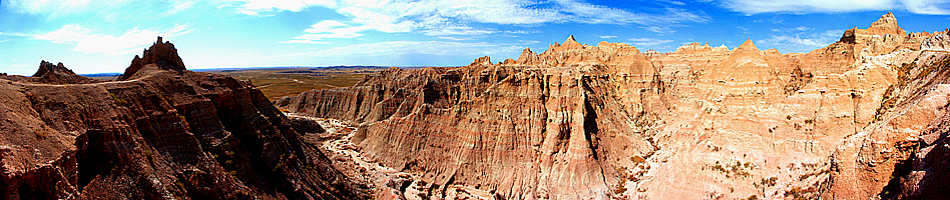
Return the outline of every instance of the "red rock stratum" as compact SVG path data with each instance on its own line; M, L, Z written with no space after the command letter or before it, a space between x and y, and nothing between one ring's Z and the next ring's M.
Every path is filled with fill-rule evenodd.
M354 199L365 198L361 188L355 185L330 165L330 161L315 147L303 144L301 134L292 129L292 123L257 90L248 84L227 76L187 71L173 45L160 39L140 57L136 57L120 81L105 82L92 80L76 75L61 64L55 65L44 61L34 77L0 76L0 194L2 199Z
M945 198L950 186L946 167L950 88L949 32L907 33L899 27L896 18L890 12L865 29L848 29L838 42L810 52L782 54L775 49L759 50L751 40L734 49L692 43L669 53L645 53L625 44L602 42L595 46L580 44L571 37L561 44L555 43L539 55L526 48L518 59L495 63L485 56L467 66L454 68L393 69L370 77L352 87L308 92L276 102L280 106L300 115L346 120L358 128L351 140L366 156L388 167L420 176L421 180L414 183L430 190L422 196L443 197L454 195L457 188L471 188L504 199L580 199L613 197L639 199L795 198L858 199L875 198L924 199Z

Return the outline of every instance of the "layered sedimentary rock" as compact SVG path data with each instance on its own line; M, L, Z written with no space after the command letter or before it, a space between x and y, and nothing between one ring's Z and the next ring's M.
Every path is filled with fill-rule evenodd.
M613 197L660 199L747 198L809 198L932 197L947 188L942 178L948 175L940 166L945 152L947 93L947 32L908 34L898 26L896 18L889 12L866 29L848 29L837 43L805 54L782 54L775 50L759 50L751 40L734 49L692 43L669 53L643 52L629 45L603 42L595 46L579 44L572 36L561 44L555 43L539 55L526 48L518 59L495 63L485 56L467 66L456 68L393 69L366 78L354 87L306 92L277 102L279 106L301 115L346 120L359 127L351 140L368 156L389 167L420 175L435 197L447 197L446 189L459 185L486 191L497 197L519 199L563 199Z
M0 76L0 193L3 199L340 199L363 198L361 190L329 165L329 160L319 151L301 142L301 133L296 132L288 119L275 108L259 91L248 84L226 76L186 71L170 43L160 41L144 52L143 59L136 59L123 77L132 77L123 81L86 83L60 65L54 66L45 62L35 76L40 81L23 81L22 77ZM64 79L50 77L73 77Z

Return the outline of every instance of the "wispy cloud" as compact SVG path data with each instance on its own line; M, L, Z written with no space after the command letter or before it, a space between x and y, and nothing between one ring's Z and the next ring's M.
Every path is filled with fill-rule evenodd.
M115 18L122 19L122 17L116 17L116 13L123 13L131 7L136 8L152 8L147 10L141 9L133 9L139 12L131 13L124 13L130 15L146 15L150 14L159 15L171 15L188 9L194 6L200 0L172 0L150 1L114 0L70 0L66 1L50 0L3 0L3 5L13 11L19 13L46 16L52 18L57 18L69 16L76 14L83 15L91 13L99 14L103 16L112 16L107 18ZM155 13L143 13L140 11L152 11Z
M298 12L310 7L323 7L335 10L339 14L345 16L348 20L333 21L337 26L314 33L312 28L291 41L312 40L320 40L328 38L352 38L336 36L361 36L364 31L376 31L390 33L419 32L431 36L466 35L480 35L506 33L510 32L486 28L473 27L469 25L474 23L507 25L555 23L620 24L638 24L646 30L656 32L673 32L670 28L684 23L707 22L711 19L702 12L673 8L665 8L656 13L643 13L593 4L578 0L554 0L541 2L525 0L450 1L446 0L396 1L381 0L377 1L330 1L326 0L294 1L233 0L231 6L236 6L239 12L250 15L267 15L271 13L287 11ZM314 26L325 25L328 21L318 21ZM347 34L337 34L343 32Z
M378 42L347 45L333 47L315 51L309 51L290 54L285 54L276 59L293 59L303 57L310 59L316 59L327 64L333 63L368 64L394 64L392 63L387 63L387 60L398 60L412 57L406 55L432 55L446 58L453 57L474 57L488 55L515 55L519 52L527 45L535 43L538 41L521 41L513 43L502 44L485 42L447 41L389 41L385 42ZM441 62L437 59L427 60L417 60L412 62L419 64L460 64L454 61L446 62Z
M499 32L494 30L488 29L480 29L467 26L451 26L437 29L424 30L423 32L425 35L434 36L457 35L478 35L491 34Z
M239 7L239 12L249 15L260 15L274 12L285 11L298 12L306 8L313 6L333 7L337 5L335 0L226 0L229 2L235 3L235 6Z
M773 35L766 39L760 40L756 42L759 46L767 47L771 47L790 52L805 52L824 47L840 39L841 35L845 30L828 30L820 33L809 33L802 31L795 33L794 32L783 35Z
M124 34L116 36L105 34L101 34L79 25L70 24L50 32L40 34L32 35L34 39L47 41L59 44L71 44L76 46L72 50L79 52L93 54L101 54L118 55L134 51L147 45L154 41L156 35L168 37L173 37L187 34L191 31L187 25L177 25L165 31L158 31L134 28L125 32Z
M616 38L619 36L609 35L601 35L603 36L599 36L599 38L604 39L611 39Z
M655 47L659 45L668 43L673 42L673 40L669 40L650 38L633 38L629 39L629 41L636 46L643 47Z
M470 40L467 38L463 38L448 36L440 36L436 38L447 40L460 41L466 40Z
M414 54L441 55L488 55L501 53L507 51L517 51L521 49L520 45L497 44L484 42L457 42L435 41L391 41L387 42L367 43L336 47L315 52L314 55L333 56L368 55L376 55L387 54L391 55Z
M906 10L913 13L920 14L930 14L945 15L950 14L950 3L946 0L837 0L833 1L813 0L772 0L768 1L758 0L726 0L720 3L724 7L731 10L749 15L764 13L786 12L799 14L814 13L833 13L863 11L878 10Z
M740 30L741 31L743 32L741 33L748 34L749 34L750 30L749 28L742 26L736 26L736 29Z

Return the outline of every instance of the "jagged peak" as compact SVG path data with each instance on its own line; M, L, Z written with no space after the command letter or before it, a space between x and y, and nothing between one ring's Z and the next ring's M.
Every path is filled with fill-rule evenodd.
M738 47L737 46L736 50L754 50L758 51L759 50L751 39L747 38L747 40Z
M572 34L565 40L564 44L573 43L577 43L577 42Z
M174 45L168 41L163 41L163 38L159 36L154 44L145 50L144 49L141 58L137 55L134 57L130 65L125 72L120 78L120 80L128 79L146 65L155 64L160 69L167 70L182 71L186 70L185 66L178 54Z
M54 65L50 62L43 60L40 65L36 73L32 77L34 81L43 83L58 84L74 84L91 83L96 81L76 74L71 70L65 67L63 63L58 63Z
M506 58L501 64L506 65L511 65L516 64L516 61L514 59L510 58Z
M529 57L535 57L538 55L529 49L531 48L525 48L522 52L518 59L519 60L525 59Z
M522 55L527 54L534 54L532 50L530 48L526 47L524 50L523 48Z
M576 41L573 35L569 35L569 37L565 40L561 46L563 47L570 48L583 48L583 45Z
M881 16L877 21L873 22L867 30L875 34L898 34L902 35L906 33L898 24L896 17L890 12Z
M530 50L530 48L525 48L522 52L518 59L517 58L516 62L522 64L527 64L535 61L539 59L538 57L540 57L536 53Z
M75 73L71 70L65 67L63 63L59 62L58 64L54 65L50 62L43 60L42 60L39 66L37 72L32 76L35 77L41 77L56 73L58 74L69 75L75 75Z

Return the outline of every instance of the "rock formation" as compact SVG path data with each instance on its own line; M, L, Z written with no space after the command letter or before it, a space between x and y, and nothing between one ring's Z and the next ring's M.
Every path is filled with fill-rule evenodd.
M302 135L292 128L291 122L266 99L261 92L250 85L227 76L186 71L172 44L159 40L140 58L136 58L121 81L85 83L61 65L44 62L34 77L41 81L28 81L15 77L6 77L0 83L0 192L2 199L355 199L366 198L361 189L329 165L330 161L316 148L302 143Z
M119 77L119 80L126 80L132 78L135 74L143 69L147 64L154 64L157 69L165 70L180 71L178 72L185 70L185 66L180 58L174 45L167 41L163 42L163 38L159 37L157 40L152 46L145 50L143 50L143 54L141 58L137 55L132 61L129 67L125 71L123 75Z
M72 71L64 66L62 62L55 65L49 62L41 61L38 71L31 77L35 80L34 81L42 83L65 84L72 84L93 83L98 81L77 75Z
M493 63L485 56L465 67L453 68L393 69L366 78L354 87L312 91L278 101L277 105L299 115L345 120L358 127L351 139L365 155L388 167L420 176L431 197L448 197L454 188L473 188L503 199L564 199L612 197L642 199L746 199L825 198L829 199L912 198L942 197L940 191L947 191L946 148L950 71L947 32L908 34L899 27L893 14L887 13L865 30L856 28L846 31L837 43L803 54L782 54L775 50L759 50L750 39L734 49L692 43L669 53L642 52L626 44L602 42L595 46L579 44L572 36L538 55L526 48L517 60Z

